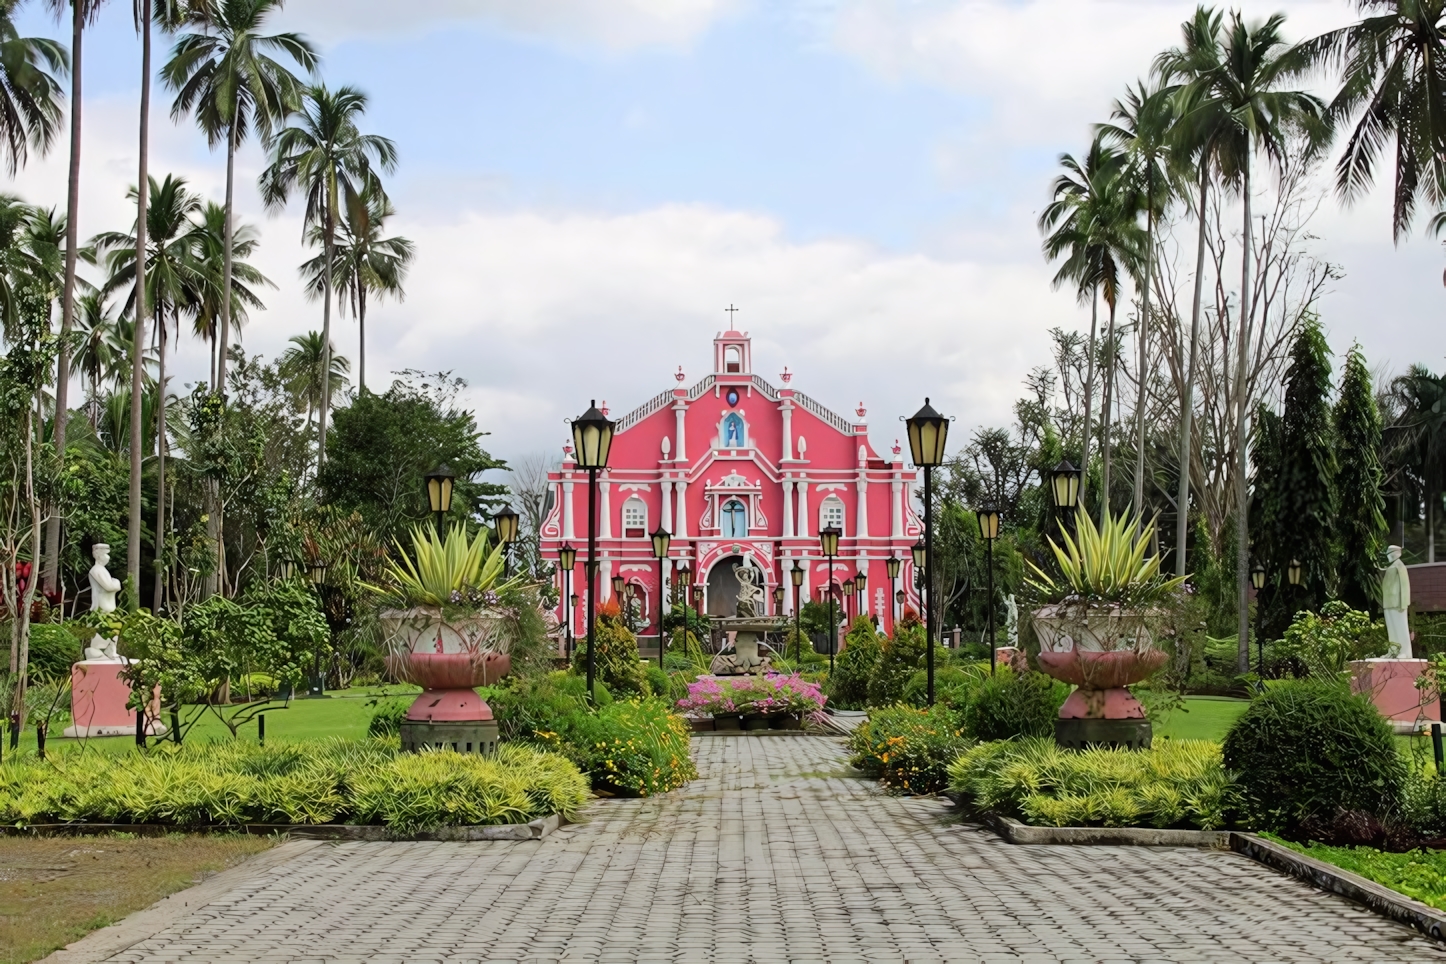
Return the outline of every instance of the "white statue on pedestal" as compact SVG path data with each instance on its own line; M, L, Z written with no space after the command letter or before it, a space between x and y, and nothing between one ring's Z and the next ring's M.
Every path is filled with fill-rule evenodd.
M1005 596L1006 620L1006 633L1007 645L1017 649L1019 644L1018 635L1018 610L1015 597L1012 593Z
M1381 570L1382 605L1388 637L1391 644L1393 658L1408 659L1413 658L1407 611L1411 603L1410 579L1408 569L1401 560L1401 546L1389 546L1387 550L1388 566Z
M95 544L92 549L94 564L88 574L92 597L91 611L107 613L116 611L116 596L123 585L108 572L106 567L110 559L110 547L106 544ZM116 649L117 641L112 638L103 638L98 633L84 650L84 658L88 660L121 661Z

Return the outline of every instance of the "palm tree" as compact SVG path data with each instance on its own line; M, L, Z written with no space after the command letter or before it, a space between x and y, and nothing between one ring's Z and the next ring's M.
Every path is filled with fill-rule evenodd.
M391 139L360 133L356 121L366 109L367 97L360 91L347 85L330 92L323 84L309 87L299 121L283 129L276 138L271 164L261 175L260 184L263 199L271 210L283 207L293 189L305 196L304 225L320 228L325 257L323 349L330 351L330 323L337 229L344 204L348 210L363 208L367 195L386 200L376 168L389 173L396 168L397 152ZM318 466L324 465L329 391L326 384L331 366L323 363L318 429Z
M203 209L199 195L187 189L185 179L168 174L161 184L150 178L149 193L153 200L147 211L147 246L144 264L138 266L135 256L135 237L117 232L107 232L92 240L98 252L108 252L109 277L102 290L106 296L129 287L132 292L123 309L123 315L135 313L138 268L143 272L146 286L145 302L155 310L159 363L156 402L157 475L158 479L157 519L154 538L156 559L161 559L165 540L165 438L167 322L176 323L180 312L191 308L198 288L192 236L195 226L193 217ZM153 611L159 611L164 574L157 572L154 587Z
M1066 153L1059 160L1067 172L1055 178L1052 200L1039 217L1040 230L1049 232L1043 246L1048 259L1066 259L1052 280L1055 287L1074 282L1081 303L1088 298L1092 306L1085 389L1081 466L1088 477L1098 300L1102 295L1109 310L1107 356L1113 360L1114 328L1123 275L1133 271L1142 256L1141 233L1135 221L1135 209L1123 155L1096 136L1083 163ZM1109 410L1113 365L1111 361L1104 391L1103 465L1101 511L1108 511L1110 465Z
M1436 507L1446 486L1446 376L1436 376L1422 365L1413 365L1406 374L1393 379L1389 393L1396 413L1384 433L1387 451L1386 461L1395 469L1396 488L1402 498L1409 496L1418 504L1424 503L1428 562L1435 562L1435 545Z
M1326 33L1301 45L1302 55L1342 69L1342 86L1327 108L1327 120L1334 126L1344 126L1351 117L1358 117L1336 167L1336 191L1346 201L1354 200L1372 185L1381 148L1394 139L1393 238L1397 241L1409 229L1418 201L1423 198L1436 210L1446 206L1446 59L1442 41L1446 36L1446 4L1441 0L1359 0L1358 7L1373 14L1355 23Z
M278 370L287 391L298 408L305 407L307 426L311 425L312 411L322 411L321 400L324 392L329 391L334 394L344 389L349 373L349 363L346 358L325 347L321 332L310 331L303 335L293 336L290 340L292 346L284 351L278 361Z
M1247 601L1249 584L1247 409L1247 383L1252 305L1250 261L1254 257L1251 210L1251 164L1257 149L1279 164L1284 158L1290 133L1305 133L1308 152L1324 139L1325 104L1313 95L1299 90L1282 90L1280 85L1304 75L1312 66L1312 55L1303 45L1287 46L1280 33L1285 16L1278 14L1257 25L1247 25L1238 13L1232 13L1228 28L1221 32L1218 15L1212 21L1216 31L1180 72L1189 78L1181 93L1184 106L1177 126L1185 147L1196 146L1204 166L1212 155L1226 183L1239 188L1243 203L1242 263L1234 397L1238 627L1239 635L1239 663L1242 673L1248 669L1249 618ZM1187 48L1191 38L1187 28Z
M234 237L234 163L236 150L254 129L264 144L270 141L276 126L300 107L304 85L275 55L283 56L307 72L313 72L320 61L310 42L297 33L261 34L267 20L282 9L284 0L217 0L195 6L186 21L200 29L180 35L162 72L163 81L177 94L171 111L174 120L194 110L197 122L213 147L224 141L227 160L222 291L229 292L233 281ZM224 294L218 298L220 343L212 390L224 392L226 355L229 348L232 299Z
M115 315L99 291L91 291L76 300L77 313L75 322L79 335L76 358L80 374L89 383L90 389L87 406L92 430L97 425L100 382L111 382L119 372L125 351L118 338Z
M69 55L63 45L51 39L20 37L13 19L21 0L0 0L0 150L4 153L9 174L13 178L28 157L28 146L33 145L43 154L47 152L57 133L64 111L60 85L53 74L64 76L70 69Z
M380 298L390 295L401 301L405 296L403 281L416 252L413 243L404 237L381 238L385 220L396 212L386 197L367 196L361 208L347 208L344 219L344 240L336 246L332 283L337 292L339 309L349 307L359 326L359 390L365 392L365 327L368 297L372 291ZM323 297L325 290L325 254L303 263L301 270L309 299ZM319 228L313 228L308 234L308 242L314 246L322 244Z
M1146 222L1142 279L1139 286L1142 300L1137 341L1139 353L1136 410L1136 459L1133 484L1132 513L1139 514L1144 512L1145 419L1148 360L1148 339L1153 267L1156 255L1155 226L1176 195L1171 163L1170 136L1175 114L1176 86L1155 81L1149 87L1142 80L1132 89L1127 89L1124 101L1115 101L1112 117L1115 123L1100 125L1099 134L1126 152L1129 166L1128 176L1136 193L1136 203L1144 210Z
M211 385L218 385L218 332L225 289L226 211L221 205L209 201L191 234L196 272L193 279L197 286L193 299L193 334L208 341L211 349ZM248 309L262 310L265 306L254 289L261 286L276 287L266 276L246 261L257 249L259 237L252 225L233 223L231 227L231 266L229 318L238 331L245 325Z

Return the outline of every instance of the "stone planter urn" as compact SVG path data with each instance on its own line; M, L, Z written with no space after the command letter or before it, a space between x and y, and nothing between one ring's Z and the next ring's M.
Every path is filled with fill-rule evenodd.
M1065 602L1042 607L1034 613L1035 633L1041 645L1037 663L1045 674L1077 687L1062 705L1056 725L1057 744L1078 749L1093 745L1139 748L1149 746L1153 736L1143 708L1125 686L1147 678L1167 662L1168 654L1155 646L1143 613L1105 605L1093 605L1080 602Z
M475 687L496 683L511 670L499 615L483 613L447 619L438 606L420 606L405 610L383 610L378 616L389 641L388 667L397 678L424 688L407 712L400 726L402 749L415 751L425 747L450 747L458 752L488 754L495 750L498 730L490 707L475 693Z

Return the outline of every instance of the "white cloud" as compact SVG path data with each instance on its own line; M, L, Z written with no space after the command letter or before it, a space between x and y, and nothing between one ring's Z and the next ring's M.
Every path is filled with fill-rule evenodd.
M684 47L738 6L737 0L414 0L406 4L403 17L395 0L309 0L292 4L287 13L288 24L329 44L359 37L396 37L399 32L414 33L456 25L480 23L530 37L622 51L651 46Z

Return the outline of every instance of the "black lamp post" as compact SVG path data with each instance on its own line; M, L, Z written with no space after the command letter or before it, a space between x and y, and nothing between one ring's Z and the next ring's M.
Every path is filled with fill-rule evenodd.
M571 594L571 578L576 559L576 549L569 543L565 543L559 547L558 554L559 568L563 576L562 597L566 614L565 643L565 656L570 659L572 655L572 625L577 596ZM572 608L566 608L566 602L571 598Z
M775 611L775 615L783 615L784 592L784 588L781 583L773 588L772 595Z
M695 613L701 623L701 607L704 596L704 587L700 584L695 584L692 589Z
M1051 470L1049 479L1051 498L1062 534L1064 530L1064 518L1067 514L1071 519L1077 506L1082 472L1065 458Z
M509 578L512 547L518 536L520 517L510 506L505 506L494 514L494 522L500 543L506 547L504 551L504 580Z
M325 604L322 595L328 563L325 559L317 558L312 563L310 567L310 577L324 612ZM314 650L313 671L308 694L311 697L321 697L324 692L324 682L320 672L319 664L320 650Z
M932 408L927 397L924 406L906 422L912 462L924 473L924 570L927 576L924 588L924 595L926 635L927 702L931 707L935 702L934 610L931 587L932 541L932 469L943 464L949 421Z
M838 542L842 532L837 526L826 526L819 530L822 553L827 558L828 568L828 575L826 583L828 600L828 615L830 675L834 670L835 651L837 647L837 626L834 621L832 571L834 558L837 554Z
M897 594L897 580L901 566L901 561L896 555L891 555L886 561L886 572L890 582L890 599L893 600ZM896 627L899 616L898 608L893 608L891 612L891 622Z
M436 517L436 524L439 538L445 537L444 520L450 509L455 478L455 473L443 462L424 476L430 509Z
M1263 601L1261 594L1266 582L1266 570L1258 563L1250 572L1251 583L1256 592L1256 617L1255 624L1258 651L1257 674L1263 678L1263 638L1260 629Z
M1302 566L1298 559L1292 559L1287 568L1287 575L1289 584L1292 588L1290 601L1293 611L1295 606L1299 605L1299 589L1302 577Z
M665 529L660 526L651 535L654 554L658 561L658 585L659 589L658 606L658 655L659 669L663 667L664 639L664 596L666 589L665 585L664 562L668 555L671 541L671 534Z
M588 472L588 547L587 630L588 649L586 671L587 698L592 702L596 670L595 635L595 582L597 570L596 535L596 493L598 472L606 467L615 424L606 418L597 408L594 400L585 414L571 423L576 458L579 466Z
M568 612L569 622L569 659L571 659L575 650L575 639L572 638L572 624L575 619L576 610L581 601L581 597L576 593L573 593L569 596L570 608Z
M795 664L801 659L800 598L800 590L806 572L796 559L789 574L790 575L793 591L793 604L795 620Z
M992 506L986 506L976 512L981 537L987 542L987 593L986 606L990 645L991 675L995 672L997 659L996 650L993 576L994 572L993 561L993 546L999 535L1000 512Z
M847 623L851 625L854 615L854 610L856 602L854 580L850 578L843 583L842 589L844 596L844 604L846 619Z
M856 615L868 615L867 578L865 571L857 570L854 579L854 588L857 595L855 606Z

